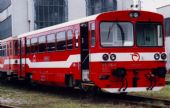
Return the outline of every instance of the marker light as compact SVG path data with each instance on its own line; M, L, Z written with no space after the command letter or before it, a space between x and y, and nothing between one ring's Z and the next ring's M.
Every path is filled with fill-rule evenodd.
M106 61L110 58L109 57L108 54L103 54L103 60Z
M164 53L161 54L161 59L165 60L167 57L168 56Z
M110 57L110 58L112 61L116 60L116 55L115 54L111 54Z
M157 53L154 55L154 59L156 60L159 60L160 59L160 55L161 54Z
M138 18L140 16L139 12L132 12L128 15L132 18Z

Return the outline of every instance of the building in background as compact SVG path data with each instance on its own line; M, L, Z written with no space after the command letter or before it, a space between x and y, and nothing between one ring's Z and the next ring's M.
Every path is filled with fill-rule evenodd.
M9 0L0 0L0 38L6 38L7 36L11 36L12 34L12 19L10 14L9 13L9 8L11 4L11 1Z
M124 10L138 8L137 4L139 3L135 2L140 0L87 0L0 0L0 39L3 39L10 36L13 36L21 34L38 29L50 26L68 21L80 18L99 13L108 11L117 10Z
M169 73L170 73L170 44L169 46L170 40L170 10L169 12L170 8L170 4L168 5L167 5L157 8L157 12L163 15L164 17L165 34L166 34L165 44L167 55L168 60L167 58L167 64L166 65L168 66L166 66Z

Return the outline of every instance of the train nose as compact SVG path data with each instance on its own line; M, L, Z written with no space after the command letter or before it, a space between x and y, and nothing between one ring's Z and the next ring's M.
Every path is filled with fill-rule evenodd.
M113 70L112 75L120 78L124 78L127 74L126 70L123 68L117 68L119 69Z

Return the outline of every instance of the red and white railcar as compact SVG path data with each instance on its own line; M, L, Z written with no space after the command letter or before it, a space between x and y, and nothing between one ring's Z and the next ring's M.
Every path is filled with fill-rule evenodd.
M45 84L51 84L59 86L72 87L78 86L83 88L87 88L93 86L97 87L106 92L115 93L121 92L144 91L150 90L157 91L164 87L165 83L165 76L166 72L165 65L166 57L164 45L163 21L163 17L159 14L143 11L118 11L114 12L109 12L103 13L77 20L68 22L39 30L20 35L9 41L12 46L5 49L3 48L4 42L8 44L8 41L1 42L1 50L6 51L12 50L12 56L6 55L2 56L0 60L0 71L12 76L9 72L17 73L18 78L26 79ZM7 68L9 64L12 68Z

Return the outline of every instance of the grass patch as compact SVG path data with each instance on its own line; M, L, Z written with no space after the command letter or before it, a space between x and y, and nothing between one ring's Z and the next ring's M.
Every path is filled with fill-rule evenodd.
M46 87L45 89L40 87L34 88L33 89L26 86L20 85L14 86L12 83L11 85L5 84L1 84L0 82L0 103L14 106L24 108L124 108L122 107L130 108L134 108L138 107L139 108L144 108L137 106L124 104L120 102L113 98L104 97L98 97L92 98L94 97L88 97L86 94L85 96L85 92L80 92L76 90L72 90L59 88L51 88ZM133 94L145 96L161 98L170 100L170 86L167 86L158 92L153 92L149 91L150 92L131 93Z
M113 99L106 99L108 98L103 99L102 97L92 98L94 97L89 97L84 94L84 92L78 92L75 90L70 91L69 89L63 89L55 88L51 90L47 90L52 88L45 88L45 91L43 88L33 89L28 88L24 86L16 86L5 84L0 84L0 103L14 106L22 108L124 108L122 107L130 108L134 108L138 106L132 105L123 104ZM142 108L144 107L140 107L138 108Z
M166 80L169 81L170 81L170 74L166 74Z
M146 96L151 97L165 99L170 100L170 86L169 85L167 86L161 90L159 91L154 92L152 91L145 92L131 93L130 94L138 95L142 96Z

